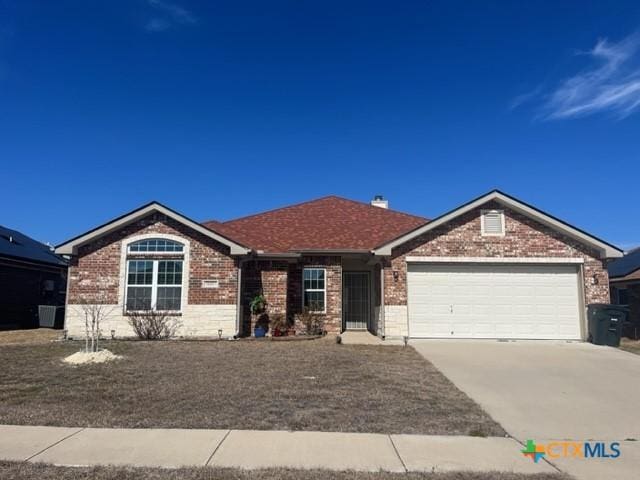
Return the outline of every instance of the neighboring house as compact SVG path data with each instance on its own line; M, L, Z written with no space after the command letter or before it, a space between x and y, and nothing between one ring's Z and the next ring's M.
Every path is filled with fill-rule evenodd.
M64 305L65 299L67 264L65 259L55 254L50 247L35 240L17 231L0 226L0 303L0 329L31 328L38 326L38 305Z
M269 315L282 314L293 320L306 307L314 307L324 318L326 331L367 330L381 337L585 339L585 305L609 301L608 259L622 257L620 249L495 189L431 221L424 218L388 209L386 201L377 197L371 205L332 196L228 221L198 223L154 201L58 246L56 252L71 256L66 327L71 335L81 335L85 325L77 304L93 300L112 305L114 312L102 328L119 336L132 335L127 320L127 312L152 308L173 312L183 320L179 335L188 336L246 335L252 332L249 300L261 291L269 302Z
M611 293L611 302L615 304L624 305L628 305L630 312L630 323L629 327L625 333L637 339L640 334L640 246L626 253L623 258L612 261L609 265L608 270L610 279Z

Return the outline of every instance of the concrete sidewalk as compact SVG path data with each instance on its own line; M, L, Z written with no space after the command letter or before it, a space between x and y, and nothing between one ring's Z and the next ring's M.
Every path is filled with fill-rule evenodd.
M453 436L399 435L315 432L160 429L118 429L6 426L0 426L0 459L48 463L71 466L119 465L158 467L205 466L253 469L276 467L303 469L317 468L335 470L407 472L412 471L502 471L524 473L557 472L546 462L534 463L520 453L522 446L513 439L497 437L486 438Z

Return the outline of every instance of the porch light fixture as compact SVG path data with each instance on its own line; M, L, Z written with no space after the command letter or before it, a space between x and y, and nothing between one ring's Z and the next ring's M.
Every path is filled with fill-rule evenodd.
M222 329L218 329L218 334L219 340L221 340L223 331Z
M393 277L394 281L396 281L397 283L399 276L399 272L396 270L394 270L393 273Z
M595 275L594 273L593 277L593 281L595 285L598 285L599 283L599 279L596 273Z

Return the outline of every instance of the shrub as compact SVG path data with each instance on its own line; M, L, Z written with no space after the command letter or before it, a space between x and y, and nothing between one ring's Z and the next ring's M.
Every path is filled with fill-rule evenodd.
M324 315L312 311L307 307L303 312L297 315L297 321L301 323L304 329L304 333L308 335L320 335L324 333Z
M128 320L138 338L144 340L159 340L168 339L174 336L181 323L178 319L166 313L149 310L149 311L136 312L129 314Z

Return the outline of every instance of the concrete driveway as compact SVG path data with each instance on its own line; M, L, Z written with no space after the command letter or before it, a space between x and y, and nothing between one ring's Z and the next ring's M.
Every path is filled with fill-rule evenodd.
M596 440L621 442L621 456L617 459L560 459L552 461L559 468L580 478L602 478L606 475L612 475L616 478L637 478L637 466L640 462L640 356L607 347L601 347L579 342L525 341L506 342L475 340L420 340L411 342L412 346L502 425L509 434L521 442L531 439L541 443L558 440Z

